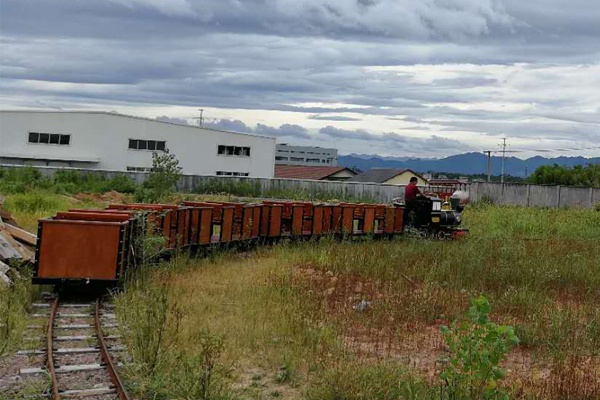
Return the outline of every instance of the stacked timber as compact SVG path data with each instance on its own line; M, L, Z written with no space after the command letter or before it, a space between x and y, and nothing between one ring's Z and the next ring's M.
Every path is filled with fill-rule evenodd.
M7 264L28 262L34 259L34 252L37 236L26 231L21 228L12 217L10 213L1 209L5 198L0 195L0 272L8 269Z

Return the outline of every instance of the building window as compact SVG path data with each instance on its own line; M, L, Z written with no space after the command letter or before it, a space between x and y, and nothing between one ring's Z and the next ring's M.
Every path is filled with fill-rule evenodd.
M147 140L129 139L129 149L138 150L161 151L166 151L166 141Z
M304 158L292 157L290 159L291 161L300 162L304 162Z
M218 155L236 156L241 157L250 157L250 147L243 147L233 146L219 145L218 148Z
M70 135L64 134L29 132L28 137L28 142L31 143L40 144L63 145L70 145Z
M237 172L222 171L218 171L217 170L216 175L221 176L249 176L249 173Z
M308 158L307 157L306 162L312 162L319 163L320 161L320 159L316 158L317 159L312 158Z
M275 157L276 161L288 161L288 157L277 156Z
M151 168L147 167L139 167L127 166L127 171L132 172L150 172L151 170Z

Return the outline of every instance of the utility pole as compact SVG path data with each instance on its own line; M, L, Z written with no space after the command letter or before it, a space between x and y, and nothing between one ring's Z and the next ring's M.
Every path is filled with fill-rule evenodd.
M506 146L507 146L506 142L506 138L502 138L503 142L500 146L502 146L502 158L501 177L501 183L504 183L505 162Z
M490 150L482 152L485 154L487 154L487 182L489 183L491 180L491 155L492 151L488 151Z
M203 109L199 109L200 113L200 116L193 119L197 119L198 121L199 127L202 127L203 125Z

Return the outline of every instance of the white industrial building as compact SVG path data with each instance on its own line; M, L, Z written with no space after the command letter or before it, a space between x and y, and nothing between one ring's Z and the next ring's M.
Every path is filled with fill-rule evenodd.
M275 164L290 165L315 166L337 166L338 153L337 149L331 148L326 148L311 146L296 146L283 143L284 144L277 144L277 150L275 160Z
M177 124L115 113L79 111L0 111L0 164L66 167L97 169L119 171L148 171L152 163L152 153L167 150L178 158L183 174L265 177L273 177L276 143L275 138Z

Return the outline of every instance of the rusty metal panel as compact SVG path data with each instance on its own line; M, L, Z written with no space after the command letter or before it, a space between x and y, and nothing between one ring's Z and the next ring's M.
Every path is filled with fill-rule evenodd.
M364 209L364 214L363 233L373 233L374 229L375 213L375 207L371 206L365 206Z
M323 208L323 226L322 231L325 235L331 233L332 229L332 214L333 206L329 205L324 205Z
M85 212L58 212L54 218L55 219L75 220L90 221L122 222L126 222L130 219L130 215L128 214L107 213Z
M342 229L342 207L341 205L337 205L333 207L332 214L332 224L333 232L336 233L341 233Z
M354 207L355 218L363 218L364 214L364 204L355 204Z
M181 209L176 211L177 218L177 222L175 228L175 233L174 233L176 240L177 246L180 247L185 246L186 235L185 231L186 231L186 209Z
M395 208L393 207L386 207L385 219L384 226L384 233L388 234L392 234L394 231L395 212Z
M304 208L303 213L303 225L302 230L303 230L302 234L305 235L311 235L312 233L313 227L313 223L314 207L313 203L302 203Z
M404 207L395 207L395 218L394 229L394 233L402 233L403 231L403 223L404 211Z
M258 204L254 206L253 213L254 213L253 218L253 223L251 235L252 238L256 238L260 235L261 221L262 221L261 214L265 206Z
M322 233L323 223L323 215L324 207L321 205L315 205L313 209L313 217L312 226L313 228L312 233L315 235L319 235Z
M342 234L352 234L354 225L354 207L349 205L343 205L342 208Z
M41 220L42 233L40 243L37 274L37 278L104 279L117 279L123 249L122 236L128 223L54 220Z
M210 244L213 231L212 226L213 228L213 209L209 208L201 208L200 229L200 233L199 238L200 244Z
M260 235L263 236L267 236L269 233L270 222L269 218L271 210L272 205L263 204L262 207L260 230Z
M242 239L251 239L252 235L254 220L254 206L244 206L243 210L242 229Z
M292 221L291 234L294 236L301 236L303 232L303 217L304 209L303 205L299 204L294 204L292 208Z
M232 239L233 230L233 226L234 208L232 207L223 207L223 215L221 225L221 231L220 242L230 242Z
M273 237L282 235L281 234L282 217L283 207L280 205L274 205L269 206L270 211L269 214L269 236Z
M198 208L191 208L190 211L190 242L189 240L190 245L195 245L199 244L200 230L201 210Z

